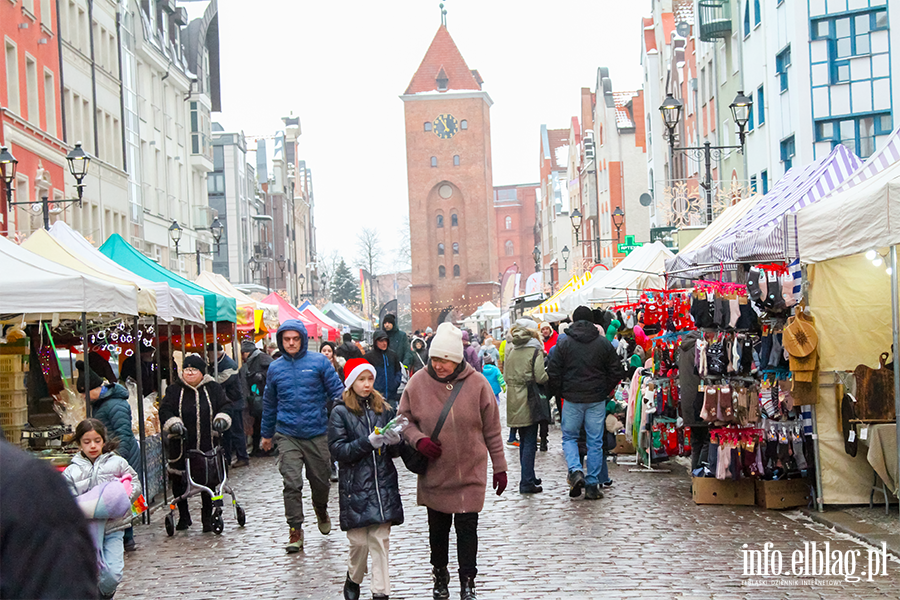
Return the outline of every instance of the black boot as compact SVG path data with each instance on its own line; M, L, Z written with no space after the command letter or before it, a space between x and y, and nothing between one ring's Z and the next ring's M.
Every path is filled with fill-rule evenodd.
M176 526L176 530L187 530L192 524L192 522L186 500L178 503L179 519Z
M435 600L444 600L449 599L450 595L449 590L450 575L447 567L439 568L434 567L432 571L434 581L433 598Z
M359 600L360 596L360 585L356 583L351 580L348 572L344 585L343 590L343 596L344 600Z
M477 600L474 581L475 577L473 576L468 576L460 575L460 581L461 585L460 598L462 600Z

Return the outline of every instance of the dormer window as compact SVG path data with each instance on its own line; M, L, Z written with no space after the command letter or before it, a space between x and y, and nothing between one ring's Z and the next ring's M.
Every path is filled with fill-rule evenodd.
M442 66L436 78L437 87L438 91L446 91L448 88L449 80Z

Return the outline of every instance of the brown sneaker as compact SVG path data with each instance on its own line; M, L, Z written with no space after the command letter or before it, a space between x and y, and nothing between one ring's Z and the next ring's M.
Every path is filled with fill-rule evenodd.
M331 521L327 511L327 507L314 507L319 531L324 535L328 535L332 528Z
M303 530L296 528L290 528L290 535L289 544L285 547L286 553L298 553L303 547Z

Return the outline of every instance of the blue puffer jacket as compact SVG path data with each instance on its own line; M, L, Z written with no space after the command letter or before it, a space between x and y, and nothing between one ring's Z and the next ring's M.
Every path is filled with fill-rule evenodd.
M302 439L309 439L326 434L328 424L327 407L330 401L341 397L344 387L331 363L320 353L308 353L308 333L300 320L286 320L278 330L276 337L282 356L269 366L263 400L263 411L261 427L261 438L271 439L276 431L284 435ZM281 341L284 331L298 331L301 337L301 350L293 356L286 352Z
M141 470L139 445L132 431L132 417L131 408L128 402L129 393L123 385L117 383L110 387L104 387L99 399L92 403L92 417L98 419L106 426L109 436L118 438L119 444L118 452L140 476Z

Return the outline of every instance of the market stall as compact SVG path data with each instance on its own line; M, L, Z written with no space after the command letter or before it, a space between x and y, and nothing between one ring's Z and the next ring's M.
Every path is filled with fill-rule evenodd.
M308 336L313 339L319 338L319 324L306 315L302 314L286 300L278 294L272 292L261 301L278 307L278 316L279 322L283 324L286 320L300 320L306 328Z
M566 284L539 305L527 312L533 317L545 322L551 322L560 321L567 318L572 311L567 311L561 308L561 303L563 299L580 290L591 283L595 282L593 272L586 272L581 275L573 275ZM598 277L603 277L608 272L602 268L598 273Z
M329 302L322 308L322 312L337 322L342 323L350 327L351 333L368 333L372 332L373 328L370 322L355 314L342 304Z
M223 276L215 273L203 271L194 282L205 288L220 294L234 298L237 304L237 329L242 332L255 334L256 340L276 331L279 324L277 306L257 301L237 289Z
M635 249L611 270L596 280L589 283L560 301L560 305L567 312L572 312L578 305L597 306L625 303L636 300L645 289L660 289L665 287L665 279L663 275L666 260L675 256L662 242L658 241Z
M298 311L319 325L319 333L322 340L334 341L339 341L342 325L338 323L323 313L313 304L307 300L298 307Z

